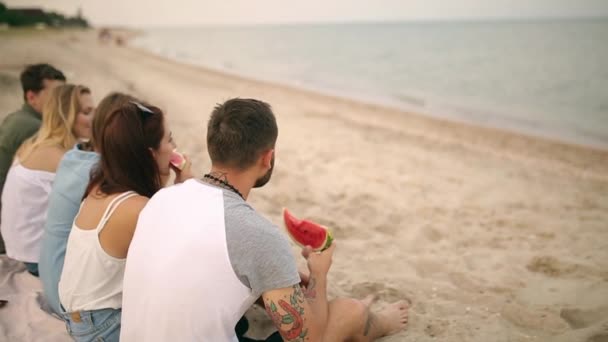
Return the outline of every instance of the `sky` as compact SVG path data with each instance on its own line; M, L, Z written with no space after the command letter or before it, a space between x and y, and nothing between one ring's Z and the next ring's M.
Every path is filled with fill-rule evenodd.
M481 20L501 18L608 16L608 0L302 0L298 1L288 0L0 0L10 7L39 7L71 15L75 15L77 7L81 7L84 15L94 25L116 25L134 27L158 27L212 25L236 25L321 22L374 21L421 20Z

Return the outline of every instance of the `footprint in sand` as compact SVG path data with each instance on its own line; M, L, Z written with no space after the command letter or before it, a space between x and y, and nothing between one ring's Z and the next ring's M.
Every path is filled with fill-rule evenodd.
M475 293L479 293L483 292L483 287L481 284L482 280L476 280L472 277L463 273L457 272L450 272L448 276L452 284L461 289L462 290Z
M400 223L404 221L405 219L401 213L393 213L395 212L389 214L382 220L374 231L374 233L381 233L385 235L390 235L392 238L399 231L400 227Z
M585 341L586 342L608 342L608 332L604 332L606 333L602 333L592 336Z
M424 331L429 337L434 338L443 335L447 329L449 325L449 322L445 320L441 320L435 319L430 322L428 322L424 330Z
M514 325L522 328L539 330L551 333L561 333L569 329L568 324L556 314L548 310L535 310L515 303L511 303L504 306L501 313L502 317Z
M578 265L570 265L562 262L556 258L551 256L535 256L526 266L529 271L543 274L550 277L558 277L570 274L576 271Z
M434 228L429 226L424 229L423 232L426 237L429 241L434 243L438 242L443 239L443 234L438 230Z
M412 258L411 263L415 270L418 276L422 278L427 278L433 275L444 271L445 267L445 263L441 263L440 260L435 260L431 258L420 257Z
M590 310L584 310L575 308L567 309L562 309L560 313L560 317L566 321L573 329L579 329L588 327L608 317L608 306Z
M574 275L582 277L596 277L608 281L608 272L604 272L587 265L568 263L551 256L534 256L526 266L529 271L543 274L550 277L559 277L571 275Z
M411 303L410 296L405 293L393 287L383 284L375 282L363 282L352 285L351 292L355 298L362 298L368 295L372 294L376 294L377 298L388 302L392 302L400 300L405 300Z

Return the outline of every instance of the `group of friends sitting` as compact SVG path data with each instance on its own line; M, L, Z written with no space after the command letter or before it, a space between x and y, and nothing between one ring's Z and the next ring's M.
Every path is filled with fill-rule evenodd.
M234 98L216 106L208 119L206 144L211 164L209 172L200 178L192 177L190 158L179 168L170 163L175 146L165 113L158 107L129 95L115 92L106 96L96 105L90 88L68 83L63 73L49 64L28 65L21 75L24 103L21 109L8 115L0 126L0 186L1 190L0 253L25 264L26 271L41 279L47 311L65 321L67 332L77 341L255 341L247 337L248 323L243 314L254 304L263 306L278 330L265 341L367 341L398 332L405 328L408 318L408 302L400 301L386 305L380 312L370 312L373 295L361 300L349 298L327 299L327 277L336 243L323 252L313 252L309 246L302 249L308 270L299 271L290 244L278 227L265 218L246 202L251 190L263 186L270 180L274 166L278 128L271 106L259 100Z

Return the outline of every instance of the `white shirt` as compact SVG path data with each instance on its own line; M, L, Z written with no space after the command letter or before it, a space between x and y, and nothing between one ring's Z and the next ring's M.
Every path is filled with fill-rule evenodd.
M47 214L48 204L55 173L25 168L17 159L8 172L2 195L1 223L0 228L6 247L7 256L23 262L37 263L40 255L41 245Z

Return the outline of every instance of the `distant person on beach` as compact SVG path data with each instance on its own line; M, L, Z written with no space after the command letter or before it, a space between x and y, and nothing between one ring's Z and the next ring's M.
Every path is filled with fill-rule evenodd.
M20 79L23 91L24 104L21 109L7 115L0 126L0 196L1 196L7 173L12 164L14 155L23 142L37 132L40 127L42 118L42 108L49 96L51 89L66 82L66 79L62 72L48 64L36 64L27 66L21 74ZM2 236L0 233L0 254L5 253L5 248Z
M89 181L91 171L99 160L99 142L101 135L101 131L109 114L130 101L136 101L133 97L119 93L111 93L101 101L95 111L95 115L92 122L92 134L90 142L78 144L64 155L57 170L49 198L48 211L42 243L39 265L39 272L47 302L54 313L60 316L63 312L60 305L58 290L58 284L62 272L67 244L69 235Z
M49 196L57 168L62 157L68 150L72 149L79 139L89 139L91 135L91 121L94 109L90 90L83 86L67 84L52 89L50 95L43 108L42 122L39 131L32 137L24 142L15 155L14 161L8 172L2 196L1 224L0 228L5 239L7 256L17 260L24 262L28 271L33 275L38 276L38 264L43 233L46 220Z
M59 298L63 309L62 316L66 322L67 330L76 341L118 341L120 330L124 270L127 254L140 212L148 201L170 178L170 160L175 147L164 113L158 108L144 103L130 101L107 113L101 131L95 142L100 154L100 159L92 174L79 211L76 215L69 235L63 268L58 287ZM175 182L179 183L190 177L190 164L188 159L182 170L174 169L176 175ZM166 255L162 248L156 252Z
M112 41L112 35L109 29L105 28L101 28L99 32L98 37L99 42L103 44L106 44Z
M266 341L321 341L334 342L351 340L368 341L398 332L406 327L408 316L408 302L400 301L389 305L379 313L371 313L369 309L374 297L361 300L343 298L327 301L327 274L331 265L335 244L324 252L314 254L308 246L301 251L307 261L310 275L306 286L300 286L301 281L290 245L279 229L246 202L252 188L264 186L270 179L273 171L278 130L274 114L268 104L254 99L231 99L213 109L207 128L207 147L212 164L209 173L199 180L190 180L180 185L161 190L152 197L140 214L127 261L124 281L122 341L250 341L241 329L235 333L235 327L247 309L261 297L268 313L278 330ZM158 248L162 243L162 253Z
M125 44L125 40L122 36L118 36L115 38L115 42L117 46L124 46Z

